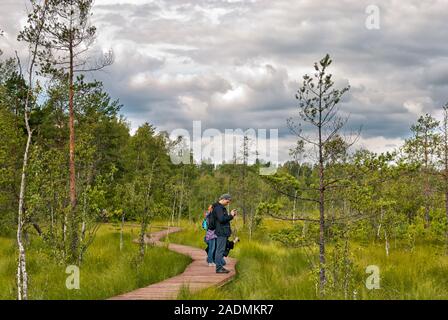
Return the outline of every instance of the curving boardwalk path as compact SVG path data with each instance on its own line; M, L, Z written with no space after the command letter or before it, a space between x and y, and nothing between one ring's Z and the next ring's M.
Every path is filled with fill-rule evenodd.
M215 274L215 267L209 267L206 262L206 255L205 250L184 245L175 244L169 243L168 249L191 257L193 261L185 270L182 274L176 276L160 282L111 298L111 300L163 300L176 299L178 294L183 287L188 287L191 293L197 291L214 286L221 286L231 280L235 275L235 267L237 260L229 257L226 258L226 268L232 272L225 274ZM145 239L146 242L161 246L167 245L159 240L171 233L182 231L181 228L173 227L169 228L158 232L151 233L150 237Z

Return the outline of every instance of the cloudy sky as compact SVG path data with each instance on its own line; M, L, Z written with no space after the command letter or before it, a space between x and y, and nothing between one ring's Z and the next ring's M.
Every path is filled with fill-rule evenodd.
M193 120L201 120L204 128L278 128L281 139L279 143L282 158L286 157L288 148L295 143L286 126L286 118L297 115L297 105L294 96L303 74L312 72L313 63L328 53L333 57L332 71L338 85L351 84L351 89L340 107L343 112L350 115L350 128L364 127L358 145L377 151L389 150L400 145L409 134L409 127L423 112L439 116L441 107L448 99L448 28L446 20L448 9L448 0L397 0L383 1L343 0L339 1L299 0L199 0L192 1L169 0L96 0L93 19L98 29L97 49L114 49L115 63L104 72L96 73L95 77L103 81L107 90L124 105L123 112L134 128L147 121L164 130L170 131L176 128L191 129ZM0 0L0 29L6 30L6 37L0 40L0 47L9 55L17 48L16 35L25 21L26 0ZM369 5L378 6L380 15L380 29L370 29L365 26L371 12L365 12Z

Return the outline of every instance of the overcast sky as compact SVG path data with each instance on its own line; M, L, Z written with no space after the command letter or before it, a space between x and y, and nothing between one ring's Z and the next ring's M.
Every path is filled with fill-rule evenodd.
M122 111L135 128L146 121L155 125L158 129L170 131L176 128L191 129L193 120L202 120L203 127L224 128L278 128L281 136L280 147L283 158L294 140L286 128L286 118L297 115L297 105L294 96L304 73L312 72L313 63L328 53L334 58L331 70L338 86L351 84L351 90L342 103L341 110L350 115L350 128L363 126L362 136L358 144L374 151L390 150L399 145L409 134L409 127L421 114L428 112L438 117L442 105L448 101L448 0L334 1L302 0L199 0L191 1L169 0L96 0L93 19L98 29L98 36L95 46L101 50L114 49L115 63L104 72L94 74L96 78L103 81L108 92L124 105ZM0 28L6 32L6 37L0 39L0 47L8 56L18 45L15 39L18 31L25 22L26 0L0 0ZM365 10L371 4L380 8L380 29L369 30L365 25L369 15Z

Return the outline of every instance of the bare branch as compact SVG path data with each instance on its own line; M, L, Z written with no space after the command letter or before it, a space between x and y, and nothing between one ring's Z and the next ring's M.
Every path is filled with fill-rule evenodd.
M285 217L277 216L273 214L268 211L266 214L273 218L278 220L289 221L300 221L317 222L318 224L319 220L318 219L304 218L301 217L297 218L289 218Z

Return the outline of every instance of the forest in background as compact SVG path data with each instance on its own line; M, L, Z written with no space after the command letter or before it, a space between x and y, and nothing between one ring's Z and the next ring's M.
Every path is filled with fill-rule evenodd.
M394 254L393 242L400 241L399 250L411 253L418 244L436 247L440 255L448 255L448 106L442 106L443 118L438 120L427 114L416 120L404 145L393 152L377 154L365 149L356 149L355 141L344 137L341 131L348 121L340 115L339 108L343 108L343 96L351 88L336 89L328 69L332 62L328 55L315 64L315 74L304 76L296 97L300 122L311 124L315 134L315 140L305 135L292 119L285 119L285 123L297 137L297 146L291 150L291 160L280 165L276 174L271 176L259 176L261 161L251 165L247 161L251 142L247 136L233 163L215 165L207 163L172 164L169 153L177 148L179 141L171 141L168 134L147 123L141 126L131 136L130 125L122 114L120 102L109 95L101 82L87 80L95 72L113 63L113 55L108 53L99 59L90 59L86 55L97 31L89 21L92 0L50 0L43 3L33 1L28 23L18 38L29 45L29 63L26 67L18 57L0 57L0 211L0 235L15 242L17 297L26 300L28 289L27 254L32 253L34 239L40 239L39 250L49 255L56 265L74 264L80 267L102 224L111 222L121 225L119 248L123 247L123 231L125 223L137 223L140 243L135 259L137 265L144 263L147 249L142 240L153 220L163 220L175 225L187 220L199 224L205 209L222 193L229 192L235 200L231 206L240 209L241 230L249 241L264 221L281 220L284 227L269 232L269 238L285 248L309 248L317 258L311 268L314 273L318 293L322 296L338 290L349 297L353 259L349 243L382 243L387 256Z

